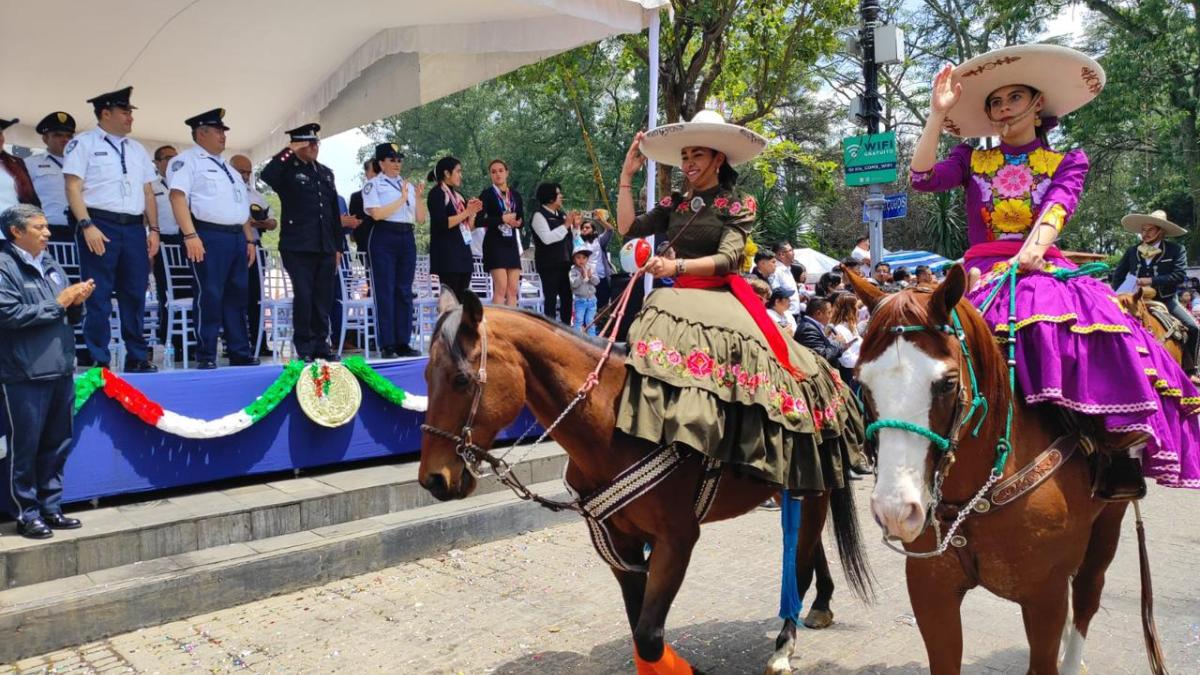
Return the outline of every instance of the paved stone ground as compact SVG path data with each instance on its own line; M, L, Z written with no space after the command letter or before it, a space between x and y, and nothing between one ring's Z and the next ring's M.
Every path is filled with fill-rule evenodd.
M220 673L241 670L268 673L332 672L554 674L632 673L631 647L615 581L592 553L582 524L572 523L330 584L128 634L0 667L0 672L53 672ZM773 616L778 597L779 545L777 512L760 511L706 528L687 579L668 622L668 637L686 659L710 673L760 673L780 624ZM904 589L901 559L873 541L867 547L879 581L879 602L864 608L842 590L835 597L836 626L824 631L802 631L793 667L801 674L869 673L895 675L926 672L924 653ZM1200 526L1193 514L1199 503L1196 495L1153 488L1146 517L1152 543L1158 625L1173 673L1200 673L1200 607L1195 576L1200 567ZM1136 545L1131 514L1086 651L1092 673L1147 673L1140 634ZM965 673L1025 673L1026 646L1018 608L975 590L964 604L966 631ZM868 483L859 483L859 506L864 514Z

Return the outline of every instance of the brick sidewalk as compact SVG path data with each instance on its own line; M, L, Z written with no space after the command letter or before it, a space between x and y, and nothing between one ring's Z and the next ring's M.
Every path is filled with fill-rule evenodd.
M632 673L631 646L616 583L591 550L583 524L573 523L241 606L22 661L14 666L20 672L135 672L139 673L224 672L548 673ZM708 673L761 673L781 623L777 620L779 557L778 513L762 511L706 528L667 625L669 638L683 656ZM857 483L862 524L872 539L867 548L879 582L877 604L867 608L850 598L842 581L834 600L835 626L825 631L802 631L793 665L797 673L874 673L896 675L926 672L924 652L905 592L901 558L879 546L865 509L870 483ZM1146 515L1154 569L1158 626L1173 673L1200 673L1200 600L1197 596L1196 570L1200 568L1200 524L1194 516L1197 495L1152 488ZM1147 672L1141 639L1136 546L1131 513L1085 653L1093 674ZM964 603L966 673L1025 673L1026 648L1019 608L977 590Z

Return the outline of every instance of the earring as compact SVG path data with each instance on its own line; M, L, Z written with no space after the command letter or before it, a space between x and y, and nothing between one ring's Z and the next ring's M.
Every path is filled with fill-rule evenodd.
M1042 119L1039 115L1038 117L1035 117L1035 120L1034 125L1040 127L1042 124Z

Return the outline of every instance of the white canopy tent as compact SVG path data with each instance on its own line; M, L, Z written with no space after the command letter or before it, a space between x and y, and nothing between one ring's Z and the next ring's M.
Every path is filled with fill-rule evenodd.
M0 117L20 117L21 123L5 131L7 142L39 148L41 139L32 129L44 115L60 109L74 114L82 130L95 125L87 98L133 84L134 135L149 146L163 142L191 144L185 118L215 107L226 108L230 149L262 160L286 144L285 130L311 120L320 122L327 136L415 107L564 51L617 34L642 31L670 0L439 0L433 3L387 0L332 2L317 0L145 0L73 4L66 20L48 20L45 3L26 0L3 3L0 14Z

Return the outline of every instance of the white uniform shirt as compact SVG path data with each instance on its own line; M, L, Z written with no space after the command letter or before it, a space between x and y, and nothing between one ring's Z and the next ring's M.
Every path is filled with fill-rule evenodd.
M789 310L791 314L795 315L800 313L800 298L795 280L792 274L790 267L782 264L778 264L770 282L771 289L783 289L793 291L789 301Z
M364 185L362 193L364 210L386 206L399 199L407 192L406 203L389 216L382 220L398 223L415 223L416 217L416 191L411 182L404 181L401 177L390 178L381 173L377 175Z
M65 180L63 176L63 158L51 156L48 152L24 158L25 163L44 213L49 224L63 226L68 224L66 214L68 205L65 193Z
M18 204L19 200L14 179L3 166L0 166L0 212ZM0 232L0 239L4 239L4 234Z
M63 173L81 178L83 182L83 197L86 206L128 215L142 215L145 211L144 185L153 182L157 174L149 154L141 144L131 139L109 135L98 127L78 135L66 146Z
M264 196L252 185L247 184L246 189L249 205L257 205L264 209L270 208ZM262 231L255 227L251 229L253 238L250 243L256 243L261 240Z
M179 190L187 196L193 218L220 225L243 225L249 218L249 206L245 183L239 174L220 157L211 155L197 145L182 152L171 161L168 171L167 184L172 191Z
M152 189L156 202L160 235L174 235L179 234L180 230L172 209L169 198L169 189L164 178L158 175L152 185Z

